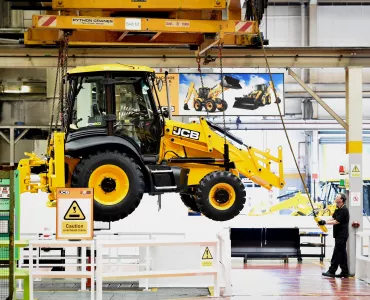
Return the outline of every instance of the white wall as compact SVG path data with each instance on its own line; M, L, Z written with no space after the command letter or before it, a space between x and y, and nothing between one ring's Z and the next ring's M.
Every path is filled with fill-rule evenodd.
M319 149L320 153L319 174L319 178L321 181L339 178L339 166L343 165L348 172L348 154L346 154L346 144L329 144L323 145L321 144ZM370 163L370 144L363 144L363 164L362 173L363 179L370 178L370 169L367 167Z
M317 42L318 46L334 46L338 47L343 46L352 46L356 47L363 46L370 46L370 40L367 38L370 33L370 21L369 17L370 11L370 6L356 6L347 5L343 6L318 6L317 13Z
M290 150L284 131L280 130L271 130L273 131L259 130L243 131L239 130L231 131L231 132L243 140L245 144L251 146L260 150L270 149L272 155L277 156L278 152L278 147L281 146L283 147L283 151L284 169L285 173L297 173L297 172L293 157ZM289 138L291 141L294 153L298 158L298 142L305 142L305 136L303 131L289 131L288 134ZM272 166L273 172L278 170Z
M261 30L263 33L265 38L269 39L269 46L279 47L280 46L301 46L301 27L300 6L272 6L274 5L268 7L267 12L267 37L266 34L266 16L261 23ZM307 23L307 17L305 17L306 21Z

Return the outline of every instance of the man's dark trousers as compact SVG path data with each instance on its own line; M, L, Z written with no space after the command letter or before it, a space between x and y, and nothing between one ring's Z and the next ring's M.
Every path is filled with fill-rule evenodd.
M333 254L331 261L331 265L328 271L334 275L338 268L338 266L340 266L342 275L343 274L347 274L349 273L347 259L347 253L346 248L347 238L336 238L335 241L335 246Z

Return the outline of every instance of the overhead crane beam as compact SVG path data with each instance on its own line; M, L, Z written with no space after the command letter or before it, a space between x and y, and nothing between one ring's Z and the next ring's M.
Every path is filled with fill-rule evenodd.
M74 31L70 39L70 45L102 45L106 46L129 45L135 46L152 45L200 45L207 41L206 34L211 35L210 39L214 38L221 35L224 37L223 41L225 45L249 45L253 44L253 38L257 38L258 23L253 21L213 20L153 19L148 18L100 17L74 16L38 15L34 15L32 19L32 27L25 34L25 44L29 45L48 44L54 44L59 35L59 30L72 30Z
M194 68L194 54L188 47L168 48L132 48L128 47L122 48L83 48L70 47L69 52L69 64L71 67L97 64L101 63L103 58L105 63L139 64L149 66L155 68ZM271 68L342 68L348 66L362 66L365 68L370 68L370 48L359 48L307 47L287 48L273 47L267 47L266 50ZM0 46L0 68L20 68L55 67L58 51L55 47L51 48L47 47L40 48L16 46ZM265 60L261 49L250 49L242 47L236 48L231 48L224 47L223 54L223 66L226 68L265 68ZM212 68L218 68L219 64L218 60L211 62L205 67ZM217 59L218 53L216 50L210 50L208 54Z
M105 1L87 0L80 1L72 0L52 0L52 6L54 10L61 10L59 9L68 10L74 9L83 10L101 10L124 11L130 11L134 10L143 11L162 11L185 10L207 10L211 9L216 10L222 10L226 8L226 0L160 0L162 1L154 0L148 0L144 1L136 0L103 0Z

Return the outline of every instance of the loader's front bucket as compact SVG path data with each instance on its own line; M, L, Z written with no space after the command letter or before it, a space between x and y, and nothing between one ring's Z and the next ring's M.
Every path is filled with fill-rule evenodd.
M242 89L242 87L239 82L241 81L237 79L227 75L225 76L224 77L222 83L224 88L233 89Z
M255 98L251 97L247 97L246 96L242 97L235 97L235 101L233 107L236 108L250 110L254 110L258 108L259 106Z

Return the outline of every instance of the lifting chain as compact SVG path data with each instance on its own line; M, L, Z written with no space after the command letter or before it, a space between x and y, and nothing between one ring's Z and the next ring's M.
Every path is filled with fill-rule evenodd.
M68 115L68 94L66 78L67 71L68 65L68 49L70 32L64 32L63 41L64 44L61 65L62 63L62 69L60 81L61 86L60 91L60 95L58 111L60 116L62 128L63 131L66 131L66 127Z
M201 64L201 59L199 55L198 55L196 59L198 67L198 71L200 75L201 84L202 88L204 88L204 84L202 74L201 66L200 62Z
M222 103L225 103L224 94L224 89L223 70L223 58L222 54L223 44L220 42L218 46L218 54L220 62L220 68L221 86L221 99ZM226 121L225 110L223 109L223 128L225 133L224 136L224 141L226 145Z
M204 92L204 85L203 76L201 68L201 59L199 55L199 53L196 59L196 60L198 67L198 71L200 76L202 91L203 94ZM207 119L209 115L208 111L207 110ZM207 100L206 98L204 102ZM194 100L195 102L195 99Z
M58 126L58 120L62 120L62 127L64 122L61 118L62 117L64 97L68 91L64 87L64 83L63 81L67 71L68 63L68 47L70 32L64 32L62 37L57 43L58 47L58 58L56 74L51 112L50 126L48 136L47 145L49 146L50 141L52 133L54 120L55 121L54 128L56 130ZM59 117L55 118L55 106L58 83L59 83L59 91L58 108L57 110L58 116Z

